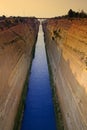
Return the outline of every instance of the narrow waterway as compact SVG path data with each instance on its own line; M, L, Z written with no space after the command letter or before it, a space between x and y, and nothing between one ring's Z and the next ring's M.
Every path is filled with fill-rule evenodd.
M56 130L56 125L54 109L52 99L52 94L50 84L48 68L46 54L44 42L44 39L42 30L42 26L40 25L39 31L38 38L35 51L35 57L32 64L31 73L29 83L29 89L27 95L26 101L24 114L22 123L21 130Z

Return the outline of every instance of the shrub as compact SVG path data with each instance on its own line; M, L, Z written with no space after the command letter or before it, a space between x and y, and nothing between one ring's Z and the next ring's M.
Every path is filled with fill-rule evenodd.
M82 10L81 12L76 12L71 9L68 11L68 15L66 15L70 18L87 18L87 14Z

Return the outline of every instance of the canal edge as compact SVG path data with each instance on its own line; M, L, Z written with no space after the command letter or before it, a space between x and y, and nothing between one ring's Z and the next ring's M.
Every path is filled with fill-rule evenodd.
M35 54L36 42L37 42L38 34L35 39L35 40L34 44L32 48L30 61L29 68L26 75L25 81L23 87L23 89L21 95L19 104L16 116L14 122L13 130L20 130L21 129L21 125L23 116L25 103L28 89L28 84L31 72L31 68L32 64Z
M56 121L57 130L64 130L64 126L62 114L60 106L58 99L58 97L56 91L56 87L54 82L53 77L52 69L50 64L48 55L47 50L46 44L45 43L45 47L46 53L47 61L49 73L50 82L52 93L52 97L54 109ZM45 41L44 40L44 42L45 42Z

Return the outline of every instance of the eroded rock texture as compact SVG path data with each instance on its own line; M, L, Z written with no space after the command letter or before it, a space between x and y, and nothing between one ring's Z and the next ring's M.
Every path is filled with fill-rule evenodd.
M27 18L20 22L16 21L16 24L10 23L8 27L3 24L5 22L1 22L0 24L0 28L2 26L1 30L0 31L0 130L11 130L13 129L14 121L17 111L23 87L26 77L27 72L29 68L31 59L32 57L32 49L36 41L37 36L38 32L38 28L39 24L36 18ZM11 25L12 24L12 27Z
M56 86L57 93L60 103L61 109L63 114L65 127L65 130L87 130L87 19L76 19L72 20L64 19L58 19L54 18L56 19L51 19L44 22L43 24L43 28L45 35L45 37L46 47L49 59L53 74L54 81Z

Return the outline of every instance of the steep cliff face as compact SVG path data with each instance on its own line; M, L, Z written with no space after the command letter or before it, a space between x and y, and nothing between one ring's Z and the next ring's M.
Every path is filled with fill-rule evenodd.
M14 123L14 119L16 114L20 99L26 77L27 72L29 68L31 59L32 57L32 49L36 41L36 39L38 31L38 27L39 25L36 19L26 19L28 20L24 23L18 23L18 24L7 29L7 28L1 31L0 32L0 130L12 130Z
M61 108L63 114L65 126L65 130L87 130L87 19L83 19L75 20L77 19L72 20L62 19L52 19L45 21L43 24L43 28L45 35L46 48L51 66L53 74L54 81L56 86L57 94L60 102Z

